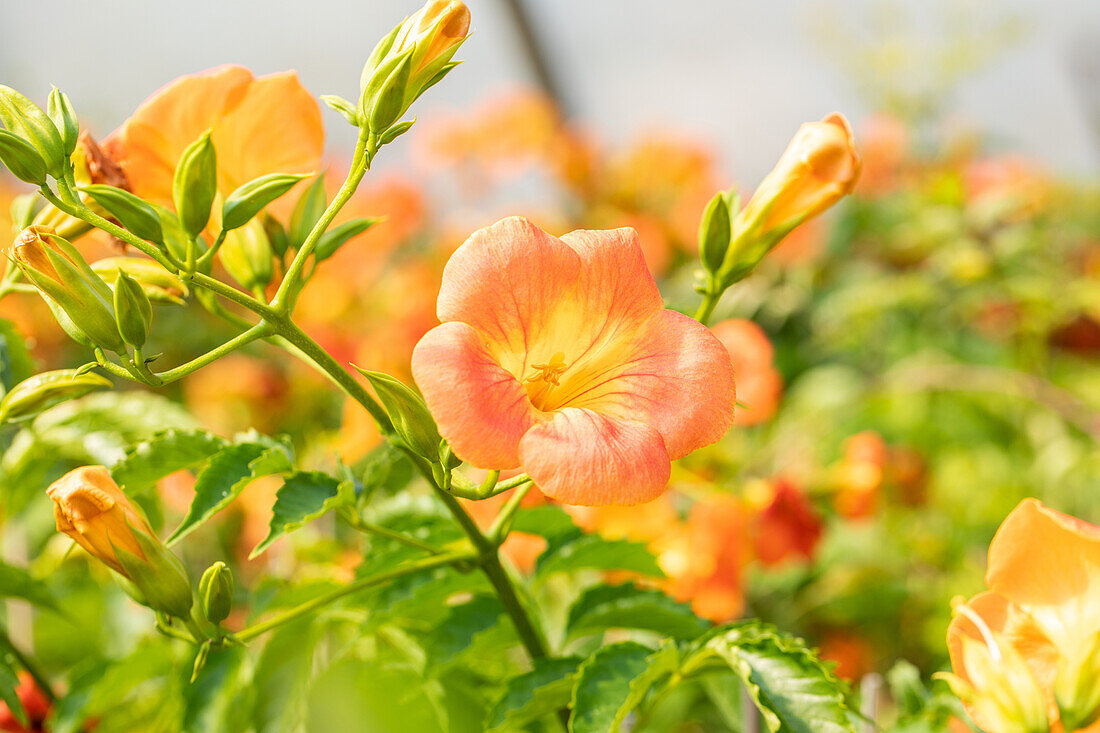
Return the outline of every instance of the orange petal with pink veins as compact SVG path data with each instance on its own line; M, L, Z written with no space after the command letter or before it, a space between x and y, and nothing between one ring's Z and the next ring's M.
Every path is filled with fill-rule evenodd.
M135 193L161 204L171 205L174 170L182 152L243 99L253 78L252 72L242 66L229 65L181 77L156 92L143 102L126 122L108 138L106 144L116 158L121 162Z
M538 414L531 405L521 384L497 363L487 349L479 333L467 324L451 322L435 327L424 336L414 349L412 360L413 375L442 434L448 441L457 456L479 468L494 469L516 468L520 463L519 450L521 438L537 422Z
M588 408L606 415L644 422L662 434L670 458L676 459L721 439L732 424L735 400L734 374L727 350L707 328L681 313L665 309L649 319L619 362L599 375L585 380L577 376L572 393L555 394L555 400L570 406Z
M595 506L607 504L638 504L653 500L661 494L667 485L671 470L670 459L661 434L645 423L602 415L589 410L569 407L555 414L553 418L530 429L520 441L519 454L524 468L544 494L563 503Z
M226 195L239 186L263 175L274 173L307 174L318 170L323 152L324 132L319 104L303 86L294 70L257 77L248 87L240 101L215 125L213 139L218 156L219 188ZM278 201L289 211L295 197L287 197Z
M1036 499L1026 499L1005 519L990 545L986 580L989 588L1028 611L1059 647L1068 652L1100 630L1096 609L1100 601L1100 527L1050 509Z

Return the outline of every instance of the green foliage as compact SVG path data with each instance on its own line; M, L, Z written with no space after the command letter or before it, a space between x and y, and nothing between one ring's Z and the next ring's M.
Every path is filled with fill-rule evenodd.
M27 725L27 716L17 693L18 679L16 670L8 660L5 648L0 648L0 699L23 725Z
M339 481L325 474L317 472L301 472L290 475L277 493L268 535L252 551L249 557L256 557L282 536L299 528L336 508L354 503L354 485L348 481Z
M134 445L126 452L126 456L111 468L112 477L129 495L136 495L152 489L159 480L172 473L193 468L205 462L228 445L226 440L205 430L186 430L168 429Z
M572 693L569 727L571 733L617 732L628 714L634 710L658 679L675 671L679 656L674 646L664 646L657 651L636 642L622 642L606 646L593 654L579 668Z
M58 600L54 593L46 583L32 576L24 570L0 561L0 598L20 598L38 606L58 613L62 613Z
M569 704L581 659L576 657L561 658L535 661L533 670L516 676L508 680L504 691L491 710L485 722L488 733L500 733L504 731L519 730L529 723L552 716Z
M615 628L644 630L678 639L693 639L706 630L709 624L693 614L689 605L677 602L659 590L640 588L632 584L614 585L596 585L585 591L570 609L567 624L567 633L571 637L587 634L596 634Z

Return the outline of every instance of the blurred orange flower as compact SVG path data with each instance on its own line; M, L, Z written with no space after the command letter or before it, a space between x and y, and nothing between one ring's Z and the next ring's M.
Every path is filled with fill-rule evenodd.
M910 130L904 121L887 113L879 113L867 118L860 127L860 153L864 163L856 189L859 194L873 196L888 193L896 188L900 181L905 165L908 160L911 141Z
M948 631L948 643L954 675L948 678L978 724L987 730L998 730L1004 719L1045 708L1053 729L1100 731L1100 617L1094 612L1100 600L1100 527L1053 510L1034 499L1026 499L1006 517L990 545L986 583L990 588L959 607ZM1004 705L1005 694L1015 702Z
M415 348L411 368L442 433L460 457L475 466L488 469L523 468L547 496L572 504L633 504L653 500L666 489L672 461L721 438L732 422L733 374L725 349L703 325L665 306L632 230L576 231L556 239L522 218L512 217L475 233L454 253L445 270L436 311L443 323L430 331Z
M838 488L833 500L837 513L849 519L867 518L874 514L878 506L888 460L888 448L880 435L873 431L865 431L851 436L845 440L843 457L838 468Z
M229 65L177 78L144 101L131 117L104 142L104 147L122 166L135 194L171 208L174 171L182 151L208 130L212 130L218 165L218 190L225 196L244 183L267 173L311 173L319 170L324 138L319 105L291 71L256 77L246 67ZM293 197L284 197L269 207L283 216L289 213Z
M823 532L823 521L804 492L791 481L781 478L753 483L746 492L746 497L751 510L750 532L753 539L754 557L766 566L780 565L793 559L806 561L812 559Z
M9 733L33 733L46 730L44 727L46 719L50 713L50 703L29 674L21 670L18 674L18 683L15 692L22 706L28 721L28 725L24 726L4 702L0 700L0 731L5 731Z
M736 409L734 423L744 427L769 421L777 411L783 388L782 377L774 366L774 349L766 334L757 324L745 319L728 319L712 326L714 334L726 348L733 366L738 402L745 407Z

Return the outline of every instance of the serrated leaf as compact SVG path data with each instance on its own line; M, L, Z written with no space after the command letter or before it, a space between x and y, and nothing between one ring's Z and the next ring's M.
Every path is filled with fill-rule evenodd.
M256 557L282 536L299 528L341 505L354 503L354 485L348 481L341 482L323 473L317 472L302 472L291 475L277 493L268 535L250 554L250 559Z
M196 477L194 498L186 516L167 540L167 544L173 544L191 532L234 500L248 484L261 476L293 470L289 458L281 447L272 447L250 443L227 446L211 458L209 462Z
M801 639L783 634L773 627L757 622L745 622L717 629L705 636L702 648L686 662L685 666L705 662L708 657L719 659L740 677L772 733L854 733L855 728L850 719L841 684L812 652Z
M38 606L52 610L58 613L62 612L54 594L44 582L35 578L20 568L0 562L0 598L20 598Z
M579 668L573 690L569 730L573 733L606 733L617 731L625 718L638 704L657 679L675 669L678 659L673 646L667 646L657 651L636 642L621 642L603 647L587 659Z
M485 724L488 733L497 733L519 730L529 723L554 714L569 704L578 667L582 661L578 656L556 659L544 659L536 660L532 671L519 675L508 680L505 690L487 716Z
M129 495L133 496L152 489L161 478L181 470L191 469L202 464L226 446L226 440L205 430L168 430L136 444L127 453L125 457L111 468L112 477Z
M536 582L542 582L552 574L563 572L575 572L581 570L628 571L652 577L665 577L656 560L644 544L626 540L607 540L597 535L580 535L559 545L552 545L538 559L535 578Z
M470 646L477 635L490 629L495 626L504 610L498 598L494 596L477 595L468 602L449 607L444 618L431 634L425 644L434 665L444 665Z
M0 652L0 701L4 702L20 723L24 726L28 725L28 720L17 691L19 683L16 671L8 662L4 654Z
M585 591L570 609L567 625L567 635L571 638L579 635L602 632L610 628L620 628L646 630L679 639L694 639L707 629L709 624L695 615L688 604L678 602L659 590L639 588L630 583L616 586L597 585Z

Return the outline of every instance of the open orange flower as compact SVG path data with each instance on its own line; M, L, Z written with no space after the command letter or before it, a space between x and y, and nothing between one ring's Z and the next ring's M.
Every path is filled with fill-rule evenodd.
M666 489L672 460L721 438L732 423L734 399L733 370L724 347L706 328L684 315L665 309L659 290L645 264L634 230L576 231L556 239L524 219L514 216L474 233L452 256L445 269L436 309L442 324L429 331L413 351L412 372L441 431L459 457L481 469L523 468L545 494L566 504L638 504L655 498Z
M989 731L1004 730L1011 723L1055 731L1100 731L1100 616L1095 612L1100 602L1100 528L1052 510L1035 499L1026 499L1005 519L990 545L986 583L990 589L960 606L947 634L954 675L947 676L979 726Z
M312 173L320 168L324 135L319 106L292 71L256 77L243 66L227 65L176 79L143 102L129 119L105 141L104 146L122 166L135 194L170 208L174 172L182 151L210 128L217 154L218 190L225 195L256 177L271 173ZM272 204L277 212L286 213L291 205L285 198Z

